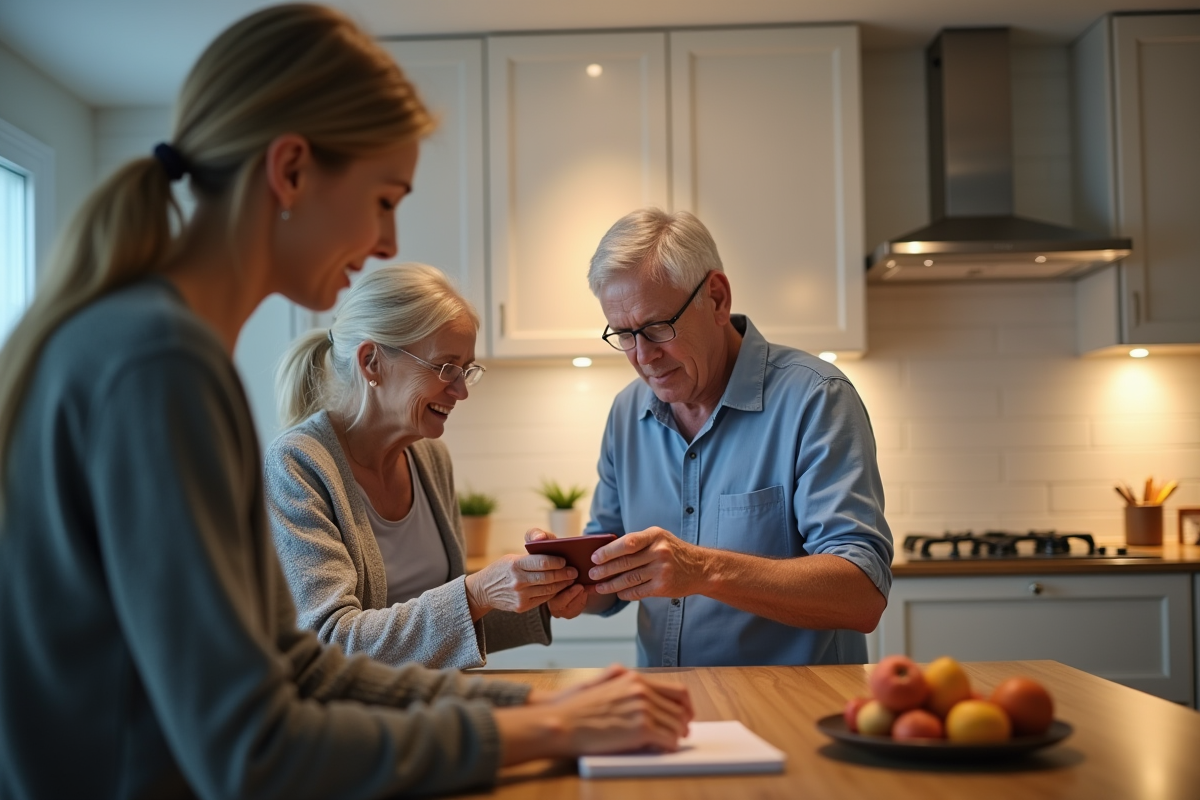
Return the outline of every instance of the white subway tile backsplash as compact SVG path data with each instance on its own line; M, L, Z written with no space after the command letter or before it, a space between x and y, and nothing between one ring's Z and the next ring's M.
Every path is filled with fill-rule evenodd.
M998 332L998 352L1006 356L1020 356L1024 355L1074 357L1076 350L1076 331L1074 325L1066 324L1019 327L1002 327Z
M970 449L991 448L1002 449L1061 447L1086 447L1090 441L1088 422L1084 419L1067 419L1048 421L1040 420L1008 420L964 422L960 421L915 421L908 423L909 445L915 450L940 449Z
M948 388L940 391L909 389L900 389L880 397L871 397L867 404L868 411L873 419L925 419L968 418L993 419L999 416L999 391L992 389L958 389Z
M1005 486L987 483L949 487L937 486L911 486L908 495L910 512L914 514L945 514L960 515L1012 513L1021 514L1026 513L1031 516L1043 514L1048 510L1048 492L1044 485Z
M878 462L885 485L902 484L907 485L951 483L956 484L977 484L998 483L1001 478L1001 458L999 454L983 452L975 453L932 453L920 454L888 452L878 454Z
M1122 479L1134 487L1147 476L1156 475L1161 479L1200 480L1200 448L1144 449L1125 447L1118 449L1102 449L1032 452L1009 452L1004 454L1004 480L1009 481L1103 481L1112 483Z
M997 332L990 328L962 328L958 329L936 328L893 328L881 333L870 344L872 357L887 358L907 353L918 352L931 356L991 355L997 352Z
M1136 443L1146 447L1168 445L1200 445L1200 417L1148 416L1141 418L1128 418L1094 419L1091 424L1091 444L1102 447Z

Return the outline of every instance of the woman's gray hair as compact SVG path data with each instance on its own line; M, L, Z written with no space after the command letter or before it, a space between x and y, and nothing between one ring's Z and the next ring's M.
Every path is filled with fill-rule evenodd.
M357 366L356 352L361 342L372 342L392 349L405 348L433 334L447 323L466 315L479 330L481 320L474 308L458 291L446 275L432 266L410 263L382 267L360 278L347 292L336 310L333 323L329 329L315 329L301 336L287 351L276 372L276 391L279 414L284 427L291 427L320 410L346 406L352 399L359 408L349 427L360 421L367 407L368 386Z
M588 275L589 287L597 298L606 285L621 274L634 269L651 281L689 291L711 271L723 272L723 266L714 241L707 228L691 212L681 211L671 214L657 208L647 207L631 212L612 225L600 242L591 260Z

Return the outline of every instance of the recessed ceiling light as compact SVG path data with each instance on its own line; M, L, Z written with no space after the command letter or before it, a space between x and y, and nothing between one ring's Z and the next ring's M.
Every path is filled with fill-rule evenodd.
M591 63L586 68L586 74L591 77L599 77L603 71L603 67L597 63Z
M1129 351L1129 355L1134 358L1143 358L1148 357L1149 353L1148 349L1144 348L1134 348Z
M927 259L923 261L924 266L928 267L933 266L934 262L930 259Z
M1040 255L1034 258L1036 263L1045 263L1048 259L1044 256Z
M819 358L828 362L832 363L837 360L837 354L833 352L829 351L825 351L818 354Z
M572 360L573 366L581 368L591 367L592 363L592 359L585 357L577 357Z

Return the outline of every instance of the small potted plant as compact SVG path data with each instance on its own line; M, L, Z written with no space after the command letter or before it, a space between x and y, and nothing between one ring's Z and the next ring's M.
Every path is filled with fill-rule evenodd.
M556 481L544 479L540 487L534 491L551 502L552 506L549 516L549 524L550 532L561 538L580 535L582 527L582 515L580 510L575 508L575 503L586 494L586 488L581 486L562 487Z
M467 558L487 555L491 516L497 505L497 499L493 496L478 492L468 491L459 493L458 500L466 543Z

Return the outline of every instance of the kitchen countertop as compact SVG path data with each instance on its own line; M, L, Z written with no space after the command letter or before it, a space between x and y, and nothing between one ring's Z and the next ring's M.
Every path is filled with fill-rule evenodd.
M814 727L818 718L841 711L847 698L867 694L868 666L849 666L651 669L642 671L660 681L687 685L699 720L736 719L788 755L783 775L742 775L677 778L581 780L572 762L542 761L502 770L497 788L486 796L502 800L556 800L563 798L642 800L757 798L761 799L891 797L901 800L996 800L1034 796L1045 800L1111 798L1193 798L1200 779L1195 743L1200 741L1200 713L1051 661L972 662L964 665L976 689L986 694L1004 678L1022 674L1042 681L1056 700L1056 717L1074 726L1074 732L1064 741L1017 761L988 764L927 764L887 759L833 742ZM518 672L478 670L477 674L527 682L544 689L567 686L595 674L597 670L576 669Z
M1144 573L1200 572L1200 546L1167 542L1159 547L1129 546L1130 553L1142 553L1161 557L1155 559L1110 557L1093 559L1075 558L1041 559L1033 557L1004 559L923 559L918 556L912 557L900 547L904 537L899 535L892 567L894 577L916 577L994 575ZM500 556L495 554L467 559L467 573L477 571ZM1124 546L1124 543L1100 542L1099 545Z
M1130 553L1153 555L1160 558L1044 558L1030 557L999 559L995 558L927 559L904 551L900 544L904 539L897 536L897 547L892 566L893 577L920 577L996 575L1063 574L1161 573L1200 572L1200 546L1166 541L1161 547L1127 546ZM1098 545L1125 546L1122 542L1097 542Z

